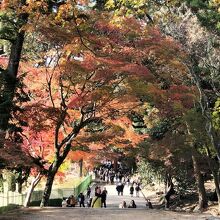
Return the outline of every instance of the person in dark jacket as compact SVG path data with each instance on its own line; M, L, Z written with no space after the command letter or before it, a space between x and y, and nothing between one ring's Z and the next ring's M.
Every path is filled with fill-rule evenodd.
M135 188L136 193L136 197L139 197L139 192L141 189L139 184L137 184L137 186Z
M130 193L131 197L133 197L134 191L134 186L132 184L130 187Z
M106 202L107 196L107 192L106 188L104 188L101 194L101 205L103 208L103 205L106 209Z
M84 193L80 193L78 197L78 199L80 207L82 206L85 207L85 203L84 205L85 200L85 196L82 194Z
M120 191L122 196L123 196L124 184L121 184Z
M119 185L118 186L117 184L116 189L119 197L120 194L121 186Z
M131 200L130 204L129 204L128 208L136 208L136 205L134 200Z

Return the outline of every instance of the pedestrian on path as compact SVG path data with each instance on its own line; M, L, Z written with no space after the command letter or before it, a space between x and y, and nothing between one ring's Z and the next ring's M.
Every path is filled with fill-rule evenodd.
M80 207L82 206L85 207L85 203L84 205L85 200L85 196L82 194L84 193L80 193L78 197L78 199Z
M130 187L130 193L131 197L133 197L134 189L133 183Z
M122 183L120 188L121 196L123 196L124 186L124 184Z
M136 193L136 197L139 197L139 191L141 190L139 184L137 184L137 186L135 188Z
M104 188L101 194L101 205L103 208L103 205L106 209L106 203L107 195L107 191L105 187Z
M116 190L118 194L119 197L120 194L120 188L121 188L119 184L116 186Z
M95 196L99 196L100 198L101 194L101 187L100 186L96 186L95 191Z

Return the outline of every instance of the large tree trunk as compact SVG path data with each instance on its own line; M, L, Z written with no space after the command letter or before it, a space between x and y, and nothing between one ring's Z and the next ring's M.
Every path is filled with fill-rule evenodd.
M87 124L85 122L83 125L79 126L74 129L74 133L70 136L71 138L65 142L60 146L61 145L57 145L56 148L55 158L53 162L50 166L47 175L47 179L43 195L41 202L40 207L43 207L48 206L53 183L55 176L60 166L63 162L67 156L71 148L71 142L74 137L76 137L79 132L81 128ZM62 145L65 145L62 152L60 152L60 149Z
M4 77L3 84L2 98L0 100L0 147L3 147L4 145L5 138L11 111L12 109L12 103L16 86L16 82L19 64L20 62L22 49L24 41L24 35L25 35L24 31L22 31L17 34L17 36L16 40L12 42L10 57L9 56L8 66L6 70L1 73Z
M206 193L205 187L204 184L204 180L202 174L201 174L199 165L198 160L194 152L192 155L192 156L194 171L195 178L197 183L198 192L199 200L199 210L204 210L202 209L207 208L208 204Z
M43 207L48 206L53 183L55 176L60 166L63 162L68 154L71 148L71 141L69 141L66 143L66 147L64 149L62 154L60 156L59 151L57 148L56 156L53 163L51 165L48 171L47 175L47 179L43 195L41 202L40 207Z
M41 202L40 207L44 207L49 205L49 199L51 194L53 182L57 171L59 167L57 167L57 165L52 164L48 172L47 177L46 184L44 189L43 196Z
M34 189L37 185L41 179L41 177L42 177L40 173L37 174L37 175L32 181L27 193L24 204L24 207L28 207L30 202L32 193L33 193Z
M44 189L43 196L41 202L40 207L44 207L49 205L49 199L51 194L53 182L56 174L60 166L63 162L67 155L70 149L71 144L70 146L69 144L67 152L66 150L65 153L65 155L60 156L56 155L58 156L51 165L48 171L47 176L46 184Z

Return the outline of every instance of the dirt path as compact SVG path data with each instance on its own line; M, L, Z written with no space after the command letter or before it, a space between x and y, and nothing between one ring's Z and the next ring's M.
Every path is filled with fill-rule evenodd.
M6 215L0 216L0 220L88 220L150 220L181 220L179 219L191 220L189 219L195 220L199 219L208 220L220 219L207 214L182 213L178 212L167 211L155 209L151 210L147 209L145 205L145 201L144 197L140 193L140 197L133 196L135 197L131 198L129 194L129 187L125 186L123 196L118 196L114 185L105 185L108 192L107 201L107 208L98 209L88 208L78 208L80 207L72 208L62 208L58 207L56 208L50 207L42 209L36 208L28 208L15 211L11 212ZM119 209L118 206L120 202L124 200L129 203L131 199L134 199L137 205L137 209Z
M20 210L16 212L11 212L4 216L0 216L0 220L87 220L85 219L94 220L175 220L181 220L179 219L188 220L209 220L220 219L210 216L211 215L199 214L175 213L176 212L157 210L135 209L119 209L111 208L103 209L81 208L46 208L42 209L26 209Z

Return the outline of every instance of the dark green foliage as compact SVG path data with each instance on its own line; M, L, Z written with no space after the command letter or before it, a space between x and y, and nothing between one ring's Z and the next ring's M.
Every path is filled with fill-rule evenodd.
M160 122L155 126L149 130L149 134L152 140L158 140L162 139L165 135L167 131L168 132L169 131L171 127L171 123L170 120L166 119L164 119L164 120Z
M62 205L62 198L58 199L50 199L48 205L48 206L57 207L61 207ZM30 204L30 206L40 206L41 201L32 201Z
M90 152L90 150L88 146L84 145L77 145L73 147L72 151L77 151L77 150L86 152Z
M163 182L165 179L165 168L163 165L163 163L158 160L159 161L153 161L149 160L141 159L138 164L137 169L137 171L140 175L142 179L145 184L151 184L157 182Z
M93 122L89 124L86 126L86 130L84 131L93 133L98 132L104 132L102 131L106 130L107 126L103 123L102 124L102 120L98 120L100 121Z
M0 15L0 24L1 22L0 31L0 39L6 39L4 40L14 41L16 37L16 35L17 29L15 20L13 15L12 14L2 13Z
M100 10L104 10L106 2L108 1L106 0L96 0L96 4L95 4L94 8Z
M176 186L176 190L178 193L178 194L182 196L188 193L191 193L196 190L196 182L193 173L192 167L187 167L187 165L186 163L183 163L178 166L176 166L175 171L176 175L175 176ZM189 163L188 165L189 166Z
M211 4L209 0L186 0L186 1L188 5L197 16L203 26L204 26L210 30L218 34L220 34L220 22L219 24L220 18L220 14L215 6Z

